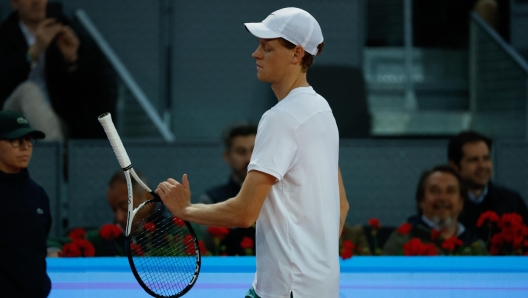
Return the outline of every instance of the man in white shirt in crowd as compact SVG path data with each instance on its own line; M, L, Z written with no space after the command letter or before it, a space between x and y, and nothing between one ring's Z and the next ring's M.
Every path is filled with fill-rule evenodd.
M299 8L285 8L273 12L261 23L245 23L246 29L258 38L258 47L252 56L256 59L257 75L260 81L269 82L278 100L277 104L265 113L260 120L253 153L246 178L238 195L221 203L207 205L190 203L190 186L187 176L183 175L181 184L171 178L159 184L156 192L174 215L188 221L211 226L238 227L249 227L256 221L256 272L253 284L246 297L279 298L297 297L337 298L339 294L339 272L338 240L349 208L338 164L339 154L339 133L332 111L326 100L314 91L307 81L307 70L324 46L321 28L313 16Z

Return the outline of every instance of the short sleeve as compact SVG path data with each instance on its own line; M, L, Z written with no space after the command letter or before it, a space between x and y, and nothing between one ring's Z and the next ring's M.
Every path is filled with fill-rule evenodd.
M248 167L248 171L255 170L263 172L273 176L280 181L291 167L297 148L296 136L295 133L298 126L298 122L293 115L283 110L277 109L267 111L263 116L259 124L254 149L252 154L251 161Z

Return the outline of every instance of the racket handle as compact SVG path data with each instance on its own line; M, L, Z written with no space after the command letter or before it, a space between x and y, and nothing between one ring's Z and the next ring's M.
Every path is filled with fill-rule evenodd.
M101 123L114 151L120 165L124 170L130 166L131 166L131 162L125 150L122 142L116 129L111 117L111 113L104 113L98 117L99 122Z

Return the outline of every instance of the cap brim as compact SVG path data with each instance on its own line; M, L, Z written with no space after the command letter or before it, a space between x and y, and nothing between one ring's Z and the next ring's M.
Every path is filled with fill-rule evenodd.
M45 138L45 134L43 132L29 128L21 128L3 136L4 138L9 139L14 139L22 137L27 135L31 135L37 139L41 139Z
M282 37L280 35L275 32L271 30L262 23L244 23L245 26L248 31L257 37L260 38L269 39Z

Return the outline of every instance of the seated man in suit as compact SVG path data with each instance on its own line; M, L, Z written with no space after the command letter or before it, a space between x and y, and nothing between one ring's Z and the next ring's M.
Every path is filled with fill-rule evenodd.
M255 142L257 131L257 125L243 122L235 124L227 128L224 132L222 137L225 147L223 157L226 163L230 166L231 170L227 183L209 188L198 199L197 203L210 204L224 201L237 195L247 174L247 170ZM236 228L230 229L229 233L222 239L222 243L217 245L225 246L225 253L229 255L246 255L248 250L241 247L241 242L246 236L253 240L252 254L255 254L254 248L255 230L254 226L249 228ZM214 246L213 241L207 231L208 227L202 226L199 229L204 237L204 241L209 251L214 252L217 250Z
M477 221L481 214L487 211L494 211L500 216L506 213L516 212L522 217L525 224L528 223L528 209L526 204L522 197L517 192L491 182L493 167L491 156L492 140L476 132L471 131L467 131L459 134L451 139L448 148L448 157L450 166L454 168L466 184L468 189L461 221L467 228L475 232L482 240L487 240L489 231L487 226L477 227Z
M423 173L419 181L416 192L417 210L418 214L410 217L405 224L391 234L384 246L383 255L396 255L405 254L404 247L412 238L418 238L424 244L432 244L437 248L433 248L434 254L446 255L453 254L463 254L482 255L487 254L485 243L457 220L462 210L467 193L461 179L453 168L447 166L437 166Z

